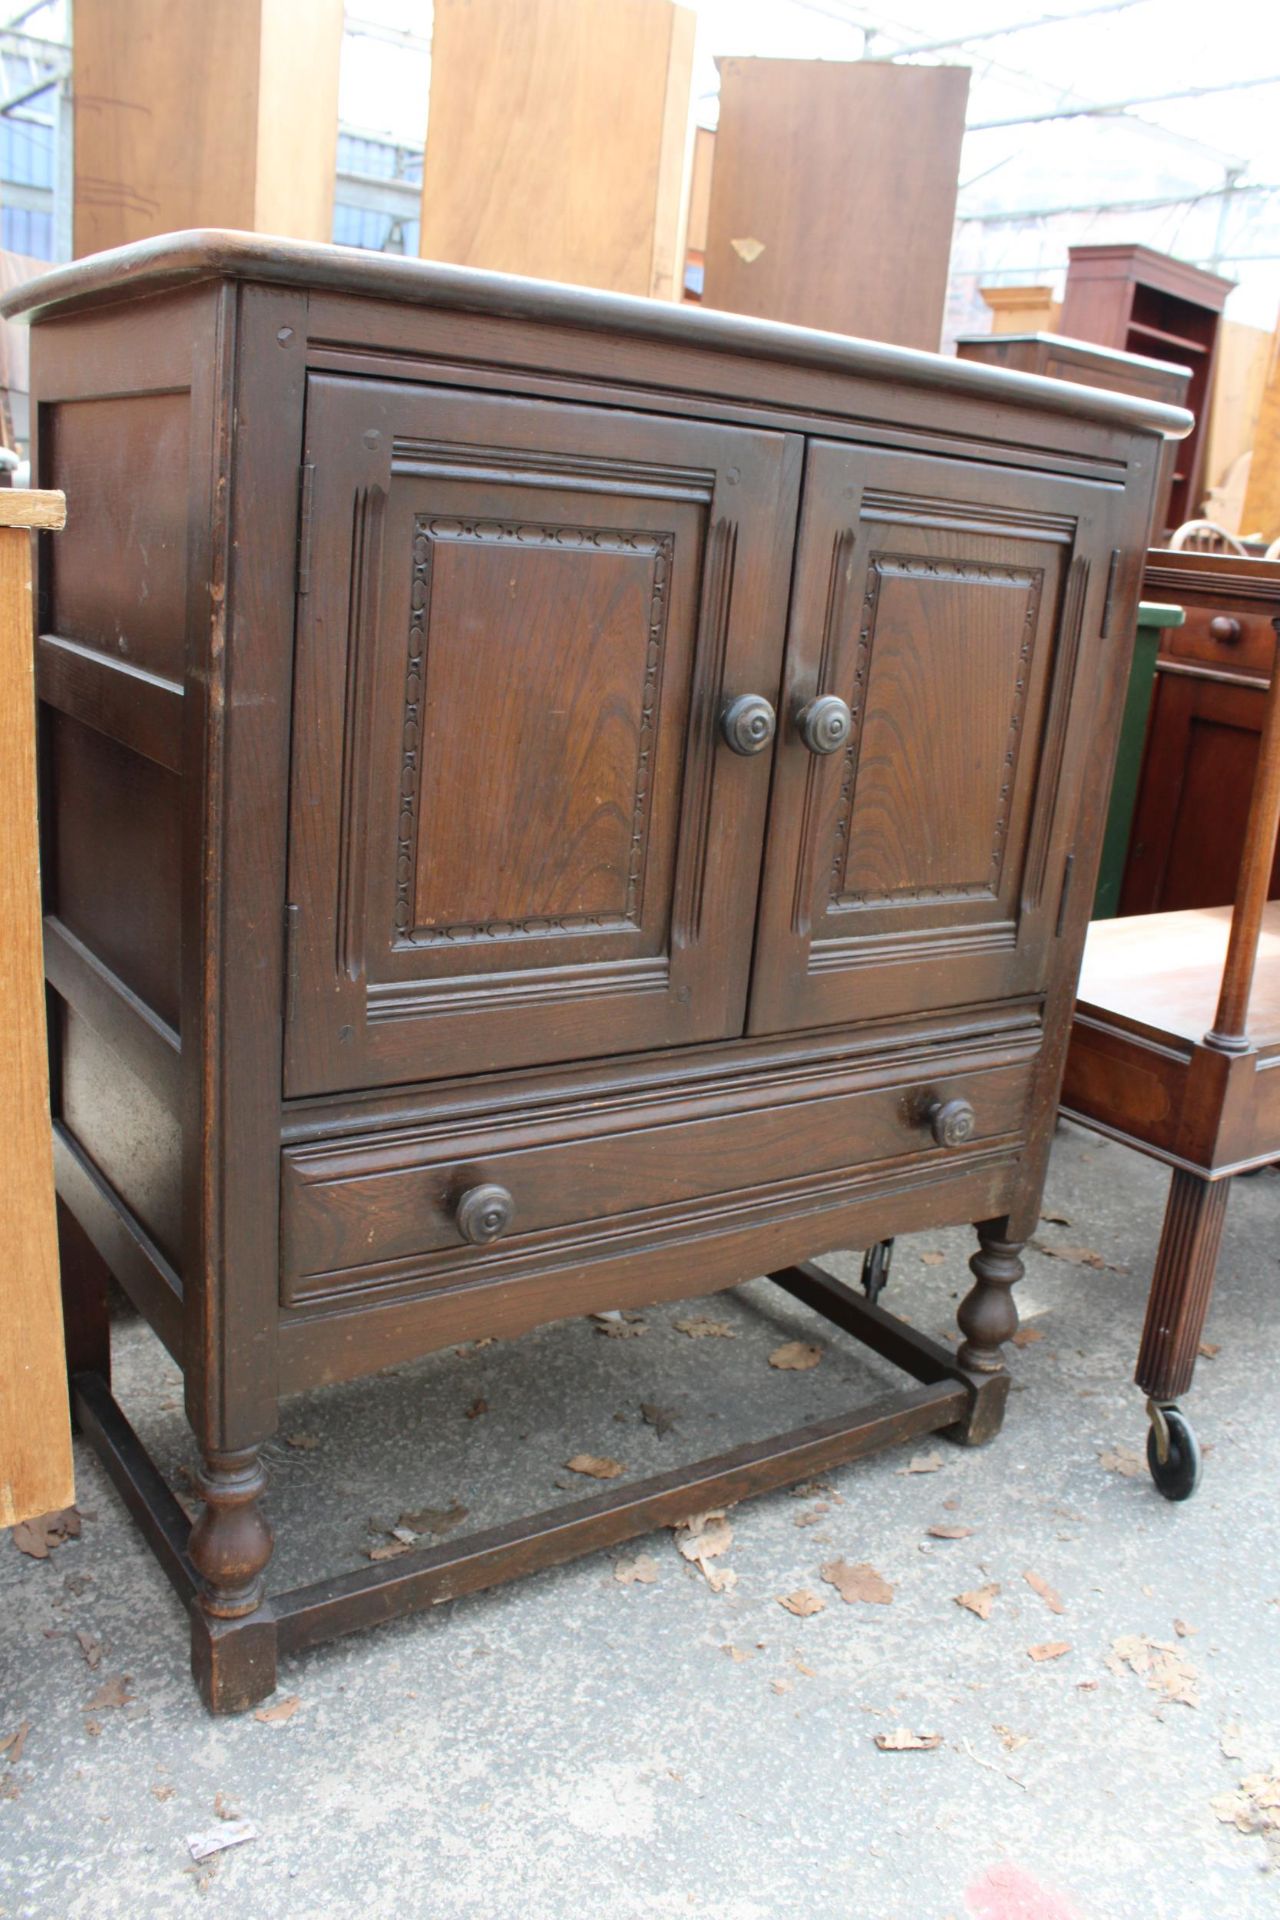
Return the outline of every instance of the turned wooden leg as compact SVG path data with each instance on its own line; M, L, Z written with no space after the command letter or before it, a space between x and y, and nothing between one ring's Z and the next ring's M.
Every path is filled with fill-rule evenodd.
M1150 1290L1135 1381L1156 1404L1172 1403L1190 1386L1213 1286L1231 1181L1226 1179L1212 1182L1182 1170L1173 1171L1165 1218Z
M98 1374L109 1386L111 1373L109 1318L109 1269L82 1226L60 1198L56 1208L65 1345L68 1376L86 1372Z
M1023 1275L1024 1269L1020 1254L1023 1243L1004 1240L1001 1235L1006 1223L1002 1220L978 1224L979 1250L969 1260L975 1283L961 1304L956 1318L964 1338L957 1357L966 1369L981 1374L995 1374L1005 1371L1000 1349L1018 1330L1018 1315L1011 1288Z
M203 1587L192 1607L192 1668L203 1698L213 1712L239 1712L273 1692L276 1682L276 1626L268 1604L264 1606L264 1573L273 1549L273 1534L258 1504L267 1484L256 1447L233 1453L208 1455L197 1483L205 1505L191 1532L188 1551Z

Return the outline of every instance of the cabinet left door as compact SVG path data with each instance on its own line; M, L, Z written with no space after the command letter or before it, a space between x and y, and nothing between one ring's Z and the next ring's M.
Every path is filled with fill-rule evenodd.
M745 692L777 704L800 463L799 439L637 413L318 374L309 387L300 564L290 838L287 1094L380 1086L727 1037L743 1031L771 755L731 752L719 725L724 706Z

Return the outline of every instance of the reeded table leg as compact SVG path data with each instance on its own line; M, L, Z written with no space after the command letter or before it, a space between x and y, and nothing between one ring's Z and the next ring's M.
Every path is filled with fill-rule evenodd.
M192 1607L192 1669L206 1704L215 1712L236 1712L252 1705L273 1691L276 1683L276 1623L269 1607L263 1605L265 1571L273 1549L273 1535L259 1504L267 1480L255 1447L240 1452L208 1456L198 1482L205 1505L192 1529L188 1551L203 1585Z
M1210 1181L1180 1169L1174 1170L1150 1291L1136 1374L1137 1384L1146 1392L1152 1425L1146 1454L1154 1483L1164 1497L1179 1502L1194 1493L1201 1475L1201 1453L1194 1429L1175 1402L1190 1386L1213 1287L1231 1180Z

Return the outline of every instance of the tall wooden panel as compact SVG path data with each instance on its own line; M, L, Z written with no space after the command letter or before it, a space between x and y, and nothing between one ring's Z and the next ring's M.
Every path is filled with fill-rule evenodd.
M681 287L692 137L690 95L695 17L691 11L662 0L437 0L433 35L431 90L424 173L421 251L426 258L630 293L678 299Z
M1259 533L1269 541L1280 538L1280 329L1277 330L1272 348L1266 388L1262 398L1255 431L1253 453L1241 525L1247 530Z
M343 0L76 0L74 46L75 154L74 248L77 256L177 229L211 226L275 233L312 241L331 238Z
M64 512L61 494L0 493L0 862L0 1101L5 1123L0 1129L0 1527L71 1504L73 1496L71 1447L60 1308L46 1048L35 807L34 702L31 638L31 526L60 527Z
M941 333L969 76L967 68L737 58L721 62L721 94L706 254L705 305L937 351Z

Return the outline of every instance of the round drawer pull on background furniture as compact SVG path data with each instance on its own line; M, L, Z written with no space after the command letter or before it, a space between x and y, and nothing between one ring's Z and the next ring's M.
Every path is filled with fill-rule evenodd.
M511 1226L515 1211L513 1198L508 1190L498 1184L483 1184L467 1190L462 1196L457 1206L456 1221L461 1236L472 1245L487 1245L502 1235Z
M925 1117L929 1124L934 1140L940 1147L953 1148L967 1143L973 1136L977 1119L972 1105L964 1098L954 1098L946 1101L933 1101L926 1110Z
M1214 640L1226 644L1237 644L1242 636L1241 622L1236 616L1218 615L1209 622L1209 633Z

